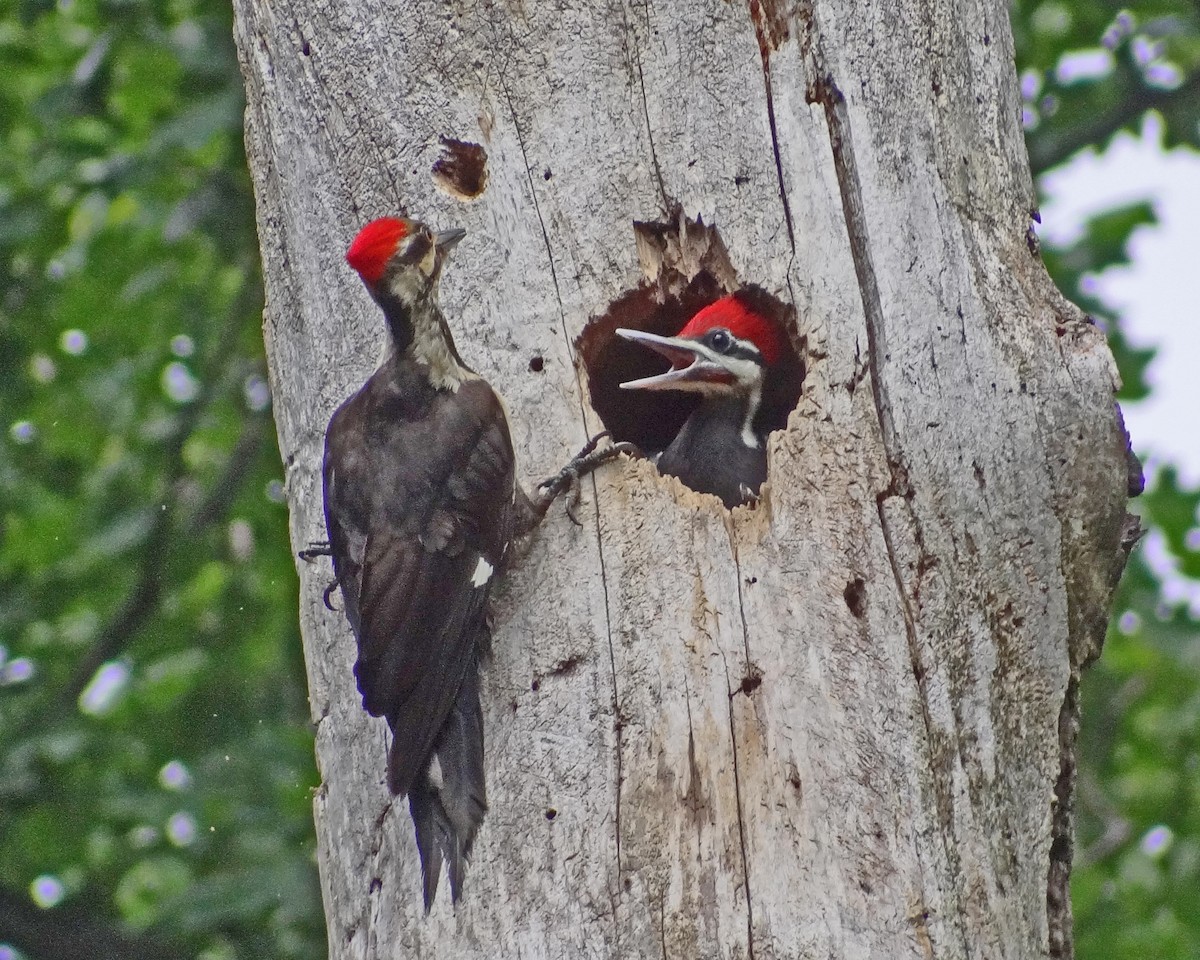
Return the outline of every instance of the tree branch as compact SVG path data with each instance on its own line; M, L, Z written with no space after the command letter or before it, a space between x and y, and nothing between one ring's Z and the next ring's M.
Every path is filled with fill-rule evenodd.
M1195 72L1182 85L1172 90L1149 87L1140 81L1129 85L1131 92L1110 110L1096 115L1089 121L1082 122L1067 129L1060 138L1027 139L1031 168L1035 177L1067 160L1081 149L1104 143L1118 131L1131 125L1151 109L1164 110L1179 102L1193 101L1200 93L1200 72Z

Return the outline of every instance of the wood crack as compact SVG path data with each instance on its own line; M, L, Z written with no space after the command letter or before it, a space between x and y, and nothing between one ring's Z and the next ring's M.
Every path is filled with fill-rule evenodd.
M1050 852L1047 885L1048 953L1055 960L1073 960L1072 915L1069 884L1073 861L1074 805L1077 765L1075 750L1079 723L1078 672L1073 668L1060 712L1058 727L1060 758L1060 772L1054 789L1055 801L1052 819Z
M899 438L883 373L884 366L890 359L882 300L872 258L863 194L851 134L851 124L844 96L834 81L818 42L809 45L809 87L805 94L808 103L820 103L824 110L850 249L860 292L868 343L867 360L871 390L890 478L887 487L876 496L877 515L904 622L908 651L916 684L926 744L931 759L930 776L937 812L944 828L938 831L951 882L957 887L960 881L960 860L946 833L953 830L953 786L938 765L944 752L938 743L944 739L933 720L928 685L928 670L918 634L912 596L907 588L898 547L898 535L885 507L889 499L898 498L916 533L919 572L934 562L926 555L918 517L913 508L908 464ZM956 914L942 919L959 926L962 943L970 942L962 918Z
M766 107L779 193L782 205L793 259L795 255L795 238L792 215L786 189L775 113L770 63L771 41L761 5L755 0L750 0L749 11L754 27L761 57Z
M640 92L651 160L660 195L664 215L668 215L673 206L667 195L661 169L655 148L639 46L636 34L631 28L627 14L627 8L623 7L622 11L628 46L632 53L634 66L637 74L637 80Z
M753 929L753 911L750 881L750 875L746 841L746 831L741 782L736 725L736 719L734 713L734 696L736 689L731 683L727 656L724 650L718 647L724 666L728 696L727 705L733 769L738 835L743 871L743 878L747 916L747 948L749 960L755 960Z
M668 960L665 924L665 892L659 897L659 924L661 955L662 960Z
M365 924L367 934L366 957L377 957L377 933L379 912L382 908L381 898L382 880L380 861L384 838L384 828L394 803L394 797L388 796L372 827L372 843L370 851L371 868L367 899L365 906L367 917Z
M500 82L510 114L525 170L530 191L530 195L539 226L546 252L560 318L561 331L570 351L570 340L567 334L565 323L565 313L552 248L543 216L541 212L529 157L516 109L506 82L501 75ZM576 378L578 386L578 372Z
M752 675L755 671L749 647L749 631L743 593L743 581L739 553L733 531L730 525L729 533L731 553L734 564L734 569L745 656L747 676Z
M622 870L621 851L621 800L623 780L623 743L620 701L613 634L611 604L600 521L600 507L597 481L593 473L588 479L592 487L595 531L601 588L604 596L605 631L609 656L616 748L616 783L614 807L614 820L617 876L619 881ZM522 157L534 210L538 220L546 251L558 308L561 332L574 370L576 394L583 431L587 435L587 416L580 372L566 324L565 310L555 268L552 248L545 222L540 210L534 178L514 102L506 82L502 75L499 80L508 107Z
M728 706L733 765L733 772L737 813L738 834L742 863L747 915L747 947L749 960L755 960L754 941L753 905L751 894L750 875L746 841L746 832L742 793L733 698L730 697Z

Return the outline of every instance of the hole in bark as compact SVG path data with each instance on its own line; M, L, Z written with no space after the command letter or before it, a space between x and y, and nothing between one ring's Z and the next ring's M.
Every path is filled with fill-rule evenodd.
M540 355L536 355L529 360L529 371L537 373L543 371L545 362L543 357Z
M531 684L531 690L536 693L540 688L540 681L535 678Z
M487 153L481 145L442 136L440 140L442 153L433 166L431 171L434 182L443 191L460 200L473 200L483 193L487 185Z
M862 619L866 614L865 599L865 584L862 578L855 578L846 585L844 592L844 599L850 611L855 618Z
M787 9L787 5L779 0L752 0L749 6L750 14L759 40L760 52L765 62L771 52L779 49L790 37L790 14Z
M752 693L762 685L762 676L755 674L751 674L744 677L739 688L743 694L748 695Z
M311 50L310 44L308 40L303 40L301 45L301 49L302 55L306 57L310 56Z
M548 808L545 812L545 818L549 821L554 821L558 815L556 809L552 808Z
M732 293L747 308L761 315L780 333L781 357L767 372L761 404L753 426L760 435L784 428L801 395L805 367L793 343L796 326L793 309L760 286L740 283L717 230L679 214L675 222L633 223L639 257L646 280L617 297L603 313L591 319L574 345L586 371L591 405L615 441L630 441L649 457L667 448L702 400L697 393L674 390L624 390L621 383L664 373L670 362L643 344L631 342L615 335L621 327L667 337L676 335L699 310Z

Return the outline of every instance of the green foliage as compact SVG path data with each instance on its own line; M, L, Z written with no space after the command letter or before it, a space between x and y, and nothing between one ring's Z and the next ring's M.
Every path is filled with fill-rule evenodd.
M1169 602L1143 551L1132 558L1114 606L1116 616L1102 656L1083 681L1084 719L1080 737L1077 857L1072 884L1078 960L1189 960L1200 955L1200 627L1181 602ZM1166 146L1200 143L1200 6L1189 0L1134 3L1018 0L1012 12L1026 103L1027 139L1035 171L1041 172L1086 147L1103 148L1119 130L1137 130L1148 108L1163 117ZM1144 399L1150 391L1144 375L1155 351L1130 347L1115 318L1093 294L1094 278L1108 268L1128 264L1128 242L1135 229L1152 227L1157 220L1148 202L1101 213L1088 222L1081 238L1067 248L1043 250L1047 266L1062 290L1105 326L1123 380L1122 401ZM1181 487L1175 470L1159 469L1148 492L1133 505L1153 531L1150 544L1178 573L1200 579L1200 491ZM1112 67L1100 76L1073 80L1056 69L1070 53L1083 50L1106 51Z
M23 895L39 876L56 878L67 904L79 904L126 936L142 934L180 956L306 958L324 955L324 931L315 875L310 790L316 782L296 621L297 605L262 358L261 303L252 203L241 144L242 97L227 6L212 0L65 0L8 4L0 29L0 274L0 718L0 888ZM15 944L36 957L38 943Z
M1082 958L1157 958L1187 960L1200 955L1200 666L1199 629L1182 605L1163 601L1161 585L1143 560L1130 564L1115 608L1117 615L1102 659L1093 667L1085 682L1079 797L1078 863L1073 882L1078 956ZM1157 535L1171 540L1179 529L1195 529L1197 493L1178 490L1171 470L1164 470L1140 506ZM1185 501L1193 510L1187 517L1173 516ZM1197 553L1185 547L1183 555L1195 562Z
M1030 158L1035 174L1061 163L1082 148L1104 148L1119 130L1135 130L1148 108L1157 110L1166 120L1166 147L1200 144L1200 8L1191 0L1142 0L1128 4L1115 0L1016 0L1012 5L1012 19L1023 89ZM1087 54L1086 69L1077 56Z

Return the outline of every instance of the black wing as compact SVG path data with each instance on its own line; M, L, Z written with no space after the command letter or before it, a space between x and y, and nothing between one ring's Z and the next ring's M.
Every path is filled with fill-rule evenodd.
M332 418L326 439L325 495L327 524L336 573L358 644L357 681L367 712L387 718L394 735L388 766L389 788L398 795L406 794L425 769L468 672L475 670L487 638L485 607L493 574L503 560L511 526L514 484L512 447L503 407L483 380L468 380L455 392L428 390L417 403L385 366Z

